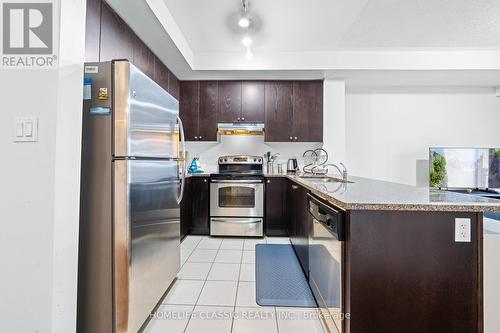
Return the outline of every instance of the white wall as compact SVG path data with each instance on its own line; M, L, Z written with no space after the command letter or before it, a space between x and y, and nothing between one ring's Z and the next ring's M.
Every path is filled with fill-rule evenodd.
M285 164L282 169L286 172L286 163L289 158L298 158L299 166L303 165L301 158L305 150L321 147L321 143L265 143L263 136L220 136L220 142L189 142L185 145L188 152L188 158L191 159L195 157L199 157L204 171L209 172L213 172L217 171L217 165L218 157L224 155L231 155L246 154L258 156L262 156L269 151L273 154L280 153L275 164L280 163ZM277 166L275 166L275 172L277 172Z
M77 283L78 261L78 245L80 189L81 144L83 91L82 86L85 49L86 0L75 0L71 1L61 0L61 19L58 84L55 153L55 175L53 204L54 210L54 220L52 254L53 260L52 277L52 325L51 332L58 333L72 332L76 330Z
M345 95L345 80L332 80L326 79L324 82L324 114L323 129L324 137L323 148L330 154L330 162L346 162L346 136Z
M347 164L351 174L361 176L410 184L427 184L428 148L432 146L484 147L492 146L500 147L500 99L490 92L455 92L451 91L421 92L417 89L400 92L359 93L348 93L346 97L346 132Z
M489 333L500 332L500 286L499 282L500 272L500 262L498 259L498 253L500 253L500 234L485 230L483 243L484 259L484 315L485 333Z
M2 229L0 233L0 261L2 265L0 277L0 332L13 332L66 333L75 331L79 180L82 89L84 46L85 0L61 1L61 15L59 61L60 70L0 70L1 111L0 116L0 151L2 155L0 197L0 205ZM39 116L39 141L35 143L13 143L14 118L22 116Z

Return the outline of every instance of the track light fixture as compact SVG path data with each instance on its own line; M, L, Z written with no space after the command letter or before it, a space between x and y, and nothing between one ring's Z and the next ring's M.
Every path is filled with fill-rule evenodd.
M243 17L239 19L238 24L241 28L248 28L250 25L250 19L246 17Z
M252 44L252 40L250 36L246 35L247 36L243 37L242 42L243 46L247 47L247 48L251 46Z
M251 45L253 44L253 41L249 34L250 27L252 22L248 13L248 0L242 0L243 12L243 16L239 19L238 24L241 28L245 30L246 34L242 39L242 43L245 48L246 48L246 52L245 56L247 60L251 60L253 57L253 53L251 49Z
M248 14L248 0L242 0L243 12L243 14L241 18L239 19L238 24L240 27L245 29L249 28L251 24L251 20Z

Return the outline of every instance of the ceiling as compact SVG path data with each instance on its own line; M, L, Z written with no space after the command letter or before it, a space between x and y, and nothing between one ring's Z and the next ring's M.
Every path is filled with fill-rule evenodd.
M245 58L241 40L243 33L236 27L241 7L241 0L106 0L170 69L181 79L229 79L233 78L276 79L338 78L353 86L430 86L492 87L500 85L500 4L497 0L261 0L249 0L251 14L255 16L255 26L252 31L254 58L250 61Z
M385 47L398 48L500 48L500 2L496 0L371 0L359 13L346 32L339 46L344 47L371 48L381 48Z
M329 0L249 0L249 13L258 17L258 28L250 32L253 38L255 51L318 51L331 50L337 47L351 24L366 5L367 0L351 0L347 1ZM174 17L192 49L196 52L238 51L242 49L241 39L244 32L237 26L238 16L242 9L241 0L218 0L214 1L192 0L163 0Z
M249 0L250 13L260 18L260 29L252 33L255 52L264 51L333 51L344 48L449 48L500 48L500 4L498 0L306 0ZM241 50L241 31L236 30L237 16L242 8L240 0L163 0L194 52L213 52Z

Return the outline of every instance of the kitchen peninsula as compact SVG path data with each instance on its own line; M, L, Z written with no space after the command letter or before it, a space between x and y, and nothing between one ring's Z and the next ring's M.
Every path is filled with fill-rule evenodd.
M358 177L348 177L347 182L333 178L311 178L292 175L266 175L266 192L273 195L266 197L266 234L285 229L305 270L308 271L307 239L311 229L311 222L308 218L307 193L311 193L336 208L345 212L345 240L343 260L344 299L343 304L344 312L350 314L345 323L345 332L482 332L483 320L482 251L483 211L500 211L500 201L472 196ZM470 223L470 241L455 241L455 223L463 218ZM275 209L281 199L283 219ZM278 225L280 221L289 225Z

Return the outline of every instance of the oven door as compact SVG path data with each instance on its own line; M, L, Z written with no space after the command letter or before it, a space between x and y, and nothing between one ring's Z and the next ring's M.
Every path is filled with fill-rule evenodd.
M264 185L262 180L245 180L212 180L210 187L210 216L217 217L263 217L264 211Z

